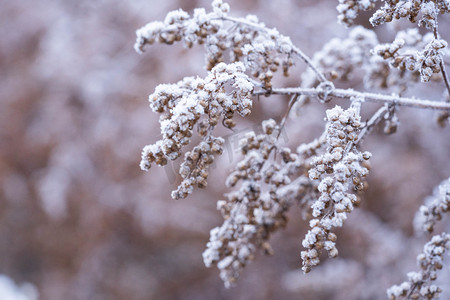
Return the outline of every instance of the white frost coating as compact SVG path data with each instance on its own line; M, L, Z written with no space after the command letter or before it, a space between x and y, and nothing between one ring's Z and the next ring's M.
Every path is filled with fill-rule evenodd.
M227 256L218 263L217 266L220 269L218 270L223 269L224 269L228 267L233 261L233 257L231 256Z
M213 161L211 154L221 154L223 150L224 139L213 137L209 133L222 117L224 123L231 128L235 125L229 112L236 112L244 116L249 115L252 103L250 99L253 86L245 73L245 66L240 62L231 64L219 63L209 72L205 79L191 77L187 77L176 84L159 85L153 94L149 96L150 106L156 112L162 113L164 117L160 119L160 124L162 139L154 144L143 148L140 166L142 170L149 170L153 162L162 166L166 164L168 160L175 160L181 155L183 146L189 144L194 131L194 126L201 126L202 129L198 131L208 143L208 147L196 147L188 156L192 160L185 160L179 172L185 179L172 194L175 199L184 198L193 191L193 186L205 187L208 167ZM235 90L227 95L224 86L231 83ZM201 118L207 115L207 122L199 123ZM198 161L198 156L211 158ZM175 14L171 19L178 18Z
M253 84L245 78L239 77L238 77L234 85L235 85L235 87L244 92L251 92L253 89Z
M142 28L136 43L137 51L142 51L145 45L155 42L170 44L180 41L188 48L196 44L204 45L207 54L205 67L210 73L203 79L186 78L176 84L159 86L149 98L152 109L160 114L162 140L144 148L141 167L147 170L152 163L163 165L179 157L195 133L199 133L202 141L185 155L185 159L180 168L182 182L171 196L177 199L186 197L195 187L205 187L209 166L216 155L222 153L224 140L210 135L215 127L222 124L231 130L235 125L233 114L248 115L252 106L251 95L279 94L295 96L302 95L317 97L325 103L333 96L352 100L352 106L345 110L338 106L327 112L325 134L317 142L298 147L298 153L291 153L290 148L281 148L277 140L281 132L275 120L265 121L262 125L263 134L248 134L239 144L243 158L227 179L226 184L237 189L216 204L224 218L224 223L213 231L203 256L206 266L216 265L227 287L233 284L246 264L252 260L257 248L271 254L268 242L270 234L285 225L287 219L285 213L296 200L313 220L302 244L306 249L302 252L303 270L307 272L320 261L321 252L325 250L330 257L337 257L336 236L331 230L342 225L359 201L356 192L365 188L364 177L369 174L365 161L370 158L370 153L362 153L356 148L366 131L361 131L360 106L362 102L371 101L400 105L428 105L412 99L335 88L330 80L347 80L352 78L354 70L362 69L369 74L364 83L383 88L393 86L390 75L400 70L404 79L409 75L429 79L435 74L447 47L446 42L430 36L399 34L393 43L377 46L378 41L372 31L359 27L352 30L348 39L333 39L315 57L314 63L275 29L268 29L254 17L240 18L228 17L229 6L221 0L214 0L212 14L202 9L195 10L192 17L182 11L171 12L163 22L149 24ZM285 75L294 63L293 57L300 57L311 69L303 74L301 88L272 89L272 80L275 72L282 68ZM350 25L362 10L374 8L374 0L349 1L340 0L338 8L340 21ZM428 16L421 20L421 26L434 26L438 4L429 3L420 7L421 13ZM408 15L412 6L411 1L401 1L398 13ZM438 293L438 289L432 285L420 288L420 293ZM411 43L423 43L424 51L410 53L405 50L420 49ZM433 247L434 254L445 252L444 246ZM302 174L303 181L292 177ZM412 273L411 281L419 277ZM366 129L375 124L365 123Z
M164 22L166 24L170 25L175 23L189 18L189 14L181 9L177 9L179 10L172 11L167 14L165 19Z
M26 283L18 285L10 278L5 275L0 274L0 299L5 300L38 300L38 292L36 288L32 284Z
M303 270L308 273L311 268L319 263L319 256L323 246L310 242L315 239L327 245L325 249L332 258L338 254L335 245L335 235L330 232L333 228L342 227L344 222L347 218L347 213L351 212L359 199L352 193L353 189L359 190L363 188L362 178L368 174L368 169L360 164L371 157L369 153L361 153L354 147L348 150L348 144L357 139L359 130L361 126L358 103L354 103L346 111L339 106L326 111L327 122L325 139L328 144L327 150L324 154L315 157L312 161L313 168L309 172L310 180L320 180L317 187L320 196L311 206L315 222L310 222L311 229L307 234L302 244L308 250L302 251ZM318 255L311 256L310 249L318 249Z
M215 13L219 16L226 16L226 14L230 11L230 7L228 3L225 3L221 0L215 0L212 2L212 6Z
M432 195L426 198L425 197L424 205L421 206L415 216L414 225L416 232L433 232L435 224L441 219L443 214L450 212L450 177L440 183L434 190Z
M411 272L407 273L408 280L398 285L394 285L387 290L387 295L392 299L401 299L407 295L412 299L438 299L442 290L434 284L431 283L437 279L437 271L443 267L445 252L450 249L450 234L442 233L442 234L433 236L429 242L425 244L423 252L417 256L417 262L421 269L419 272Z
M354 1L344 0L339 0L339 4L336 8L339 13L338 20L339 22L348 26L353 25L354 21L358 15L360 10L368 10L374 8L376 0L358 0Z

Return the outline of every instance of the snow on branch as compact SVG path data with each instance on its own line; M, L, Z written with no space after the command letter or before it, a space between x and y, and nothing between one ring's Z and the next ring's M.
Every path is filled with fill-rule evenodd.
M431 283L437 279L437 271L443 268L444 264L444 256L450 248L450 234L443 233L440 235L436 235L427 243L425 245L422 253L417 256L417 262L421 269L419 272L411 272L407 273L408 280L398 285L394 285L387 290L387 294L390 300L403 299L439 299L442 289L433 283Z
M292 43L291 39L268 27L252 14L240 19L230 16L230 6L221 0L213 0L211 13L202 8L195 9L192 15L180 10L170 12L162 22L150 22L137 31L135 49L141 54L147 46L156 42L170 45L179 42L189 48L196 44L204 46L208 73L205 78L186 77L176 84L160 84L149 97L151 110L160 114L161 140L144 147L140 167L147 172L153 164L164 166L170 160L179 159L197 131L201 141L185 154L179 170L182 180L171 196L175 199L186 198L195 187L206 188L210 165L224 150L224 139L214 132L219 125L232 130L237 124L234 118L236 113L245 118L252 112L253 98L262 96L289 95L291 99L283 120L279 123L271 119L263 121L261 133L248 132L239 144L242 156L226 180L226 185L233 190L216 204L224 220L223 224L211 230L207 249L202 253L206 267L216 266L226 287L234 285L247 264L252 261L259 250L267 254L273 253L269 241L271 234L287 225L287 211L296 204L302 209L302 217L309 220L309 230L303 240L301 256L304 273L308 272L320 262L321 253L326 251L331 258L338 255L335 228L343 226L347 217L360 203L369 171L370 152L360 150L362 140L379 124L384 123L386 133L394 133L399 123L396 111L403 106L442 111L438 121L443 124L449 121L450 103L446 95L437 100L419 99L405 95L412 84L424 84L431 80L443 83L443 91L450 91L446 74L444 57L448 52L448 43L438 35L437 17L449 11L449 1L386 1L370 20L373 25L379 25L395 18L407 18L413 22L419 18L419 25L433 31L423 35L416 29L400 30L392 43L380 44L375 32L360 26L354 27L346 38L334 38L311 58ZM325 130L321 136L309 143L297 142L296 150L283 146L279 138L293 105L304 106L312 99L328 102L335 98L344 99L351 104L345 109L338 105L326 111ZM393 300L403 296L419 295L434 298L441 290L428 283L434 279L435 269L440 269L443 252L448 249L449 235L444 233L435 237L424 247L424 253L420 258L422 273L411 273L407 282L389 289L388 294ZM354 26L359 12L374 9L376 1L368 0L352 1L340 0L337 8L340 22L348 26ZM420 209L426 230L432 231L435 222L448 208L448 189ZM294 87L275 87L272 80L279 70L286 77L297 59L308 66ZM361 121L361 112L367 101L383 105L365 122ZM354 76L362 74L365 91L339 87L343 83L349 84ZM442 185L444 189L448 188L448 182Z
M389 95L366 92L361 92L350 89L340 89L336 88L328 93L328 96L345 99L359 98L369 102L382 103L389 103L395 105L413 107L424 109L431 109L449 111L450 109L450 103L446 102L419 99L396 96L397 95ZM281 95L301 95L318 97L324 91L319 88L299 88L274 88L267 92L263 90L254 92L255 95L264 95L268 94Z
M434 189L433 194L425 199L425 204L421 206L415 217L414 224L417 232L423 231L431 233L434 231L434 227L437 222L443 218L443 214L450 212L450 177L442 182L439 186Z

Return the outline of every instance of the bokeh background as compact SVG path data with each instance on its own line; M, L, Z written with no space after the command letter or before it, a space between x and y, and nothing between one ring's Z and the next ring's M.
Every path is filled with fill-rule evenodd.
M261 120L283 115L288 99L280 97L262 98L254 103L254 111L249 119L240 121L236 132L224 131L227 137L227 150L214 166L207 189L197 191L186 200L174 201L169 196L178 181L176 164L143 172L139 168L141 148L159 138L158 116L148 108L147 97L159 83L176 82L185 76L204 75L202 48L187 50L180 46L155 45L139 56L133 49L135 30L152 20L163 20L167 12L179 8L189 11L196 7L211 7L207 0L142 0L14 1L0 0L0 273L31 299L60 299L358 299L384 299L386 288L405 279L405 273L416 269L415 257L428 237L414 237L412 219L424 197L431 194L433 187L450 175L450 130L436 125L437 112L405 108L399 112L401 125L395 135L386 136L377 128L364 143L363 148L373 153L369 187L360 209L351 214L343 229L338 231L339 259L325 261L309 275L302 275L300 258L301 242L308 227L298 208L291 209L289 226L273 236L272 243L275 253L272 257L259 256L244 272L235 288L225 290L216 270L204 268L201 255L209 238L209 230L221 223L221 214L215 210L216 202L226 191L224 183L226 175L239 158L236 145L242 133L257 127ZM292 41L311 56L332 37L344 37L347 30L336 22L335 1L265 0L229 0L234 16L254 14L268 25L291 37ZM288 122L284 141L293 147L317 137L323 129L324 104L312 103ZM442 96L443 85L418 84L409 95L438 99ZM298 74L305 67L299 62L297 71L288 79L279 79L279 86L299 85ZM387 25L377 30L382 41L393 40L396 27ZM440 281L450 290L450 267L447 259L447 268L440 273ZM356 76L342 86L361 88L362 79ZM369 104L363 107L365 118L377 107ZM370 28L365 13L357 22ZM444 220L438 230L450 229L450 222ZM348 104L336 99L328 106ZM441 28L450 25L443 17Z

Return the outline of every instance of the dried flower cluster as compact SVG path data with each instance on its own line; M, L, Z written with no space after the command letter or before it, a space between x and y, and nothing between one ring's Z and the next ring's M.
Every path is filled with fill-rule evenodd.
M373 16L370 20L373 26L393 21L393 19L407 18L412 22L416 22L420 14L419 26L423 26L427 28L433 28L437 26L437 19L438 15L450 12L450 3L446 0L420 1L421 0L394 1L390 0L385 2L385 5L380 8Z
M430 80L431 76L435 73L440 73L440 64L442 63L444 54L443 49L447 47L447 42L441 39L435 39L431 33L424 36L420 35L417 29L410 29L407 31L402 31L398 33L395 39L392 43L378 45L374 48L373 52L389 62L392 67L397 68L401 71L405 71L405 70L413 72L418 70L420 73L420 78L422 82L426 82ZM417 52L417 48L424 48L424 50Z
M442 289L431 283L437 279L437 271L443 268L444 262L443 262L446 251L450 249L450 234L442 233L443 234L433 236L430 242L426 243L424 247L423 253L419 254L417 258L417 262L421 269L421 272L410 272L407 274L408 280L398 285L394 285L387 290L387 294L390 300L399 299L438 299Z
M421 269L421 272L411 272L407 273L408 280L398 285L394 285L387 290L388 297L391 299L438 299L441 292L441 288L431 283L437 279L437 271L443 268L444 264L444 255L450 248L450 234L444 232L443 234L433 236L429 242L425 244L423 252L417 256L417 262ZM425 205L422 205L416 215L414 224L418 232L425 231L429 233L433 233L436 222L442 219L442 214L449 211L450 193L450 178L441 183L434 191L432 196L425 198Z
M335 38L325 44L321 51L316 52L312 60L314 64L320 67L328 80L348 81L358 75L360 71L364 71L364 83L367 88L377 87L385 89L395 87L400 92L406 90L408 84L419 81L427 82L433 79L437 81L442 80L440 63L443 63L443 57L448 52L447 42L441 39L435 39L432 33L421 35L417 29L410 29L399 32L392 43L380 44L374 32L359 26L351 30L348 37L344 39ZM320 82L313 76L313 71L309 70L302 74L302 87L314 87ZM424 49L419 51L416 49Z
M450 210L450 177L444 181L437 187L435 189L432 196L425 198L425 204L420 207L415 217L414 224L417 232L423 231L431 233L433 232L435 224L442 219L444 213L448 213Z
M239 145L243 157L226 180L227 187L236 189L216 204L224 219L223 225L212 229L203 257L206 267L217 266L226 287L232 286L259 249L269 254L273 252L268 242L272 233L286 225L288 210L295 204L303 208L302 216L309 221L310 228L302 243L305 250L301 252L304 273L308 272L320 262L320 256L325 249L330 257L338 256L335 228L342 227L348 215L360 202L360 193L367 187L365 179L369 171L368 161L372 154L360 151L362 139L377 125L384 124L386 133L394 133L398 125L397 111L401 105L438 109L446 113L450 110L448 103L336 88L336 84L365 72L364 87L396 90L399 94L405 92L411 82L428 81L434 73L439 80L446 80L443 57L448 43L437 36L437 14L449 11L446 1L386 1L371 19L372 24L378 25L396 18L407 17L413 22L421 14L421 25L434 30L423 37L416 29L399 32L394 42L380 46L375 32L358 26L354 28L346 39L333 39L310 59L287 38L274 29L268 29L253 16L235 18L228 16L230 6L220 0L213 0L213 12L208 13L203 9L196 9L192 17L182 10L169 13L164 22L152 22L137 31L136 51L142 52L145 45L156 41L169 44L182 40L189 48L195 43L206 45L206 69L210 71L205 79L188 77L173 85L159 85L150 97L150 107L160 114L162 140L145 147L142 154L141 169L148 170L152 163L162 165L181 156L183 147L190 143L195 126L202 141L185 155L179 171L183 181L172 195L174 199L185 198L196 187L207 187L208 168L223 151L224 139L211 134L220 121L223 126L230 129L236 126L233 116L237 113L245 117L251 112L252 96L289 95L291 99L285 116L279 124L272 119L263 121L261 133L252 131L245 135ZM293 106L306 104L305 99L317 99L321 102L329 102L333 97L346 99L352 102L346 110L338 105L326 111L325 130L321 137L309 143L301 143L294 152L278 139ZM389 296L396 297L417 292L434 298L440 291L429 284L448 244L448 235L442 234L426 245L421 261L424 272L410 275L411 282L389 289ZM302 75L297 88L273 88L272 83L273 74L281 68L286 76L293 63L297 57L309 67ZM376 2L371 0L350 1L340 0L338 7L340 22L353 26L359 11L373 9ZM426 217L427 228L433 228L433 220L448 210L448 188L444 199L420 210ZM383 104L365 123L361 119L360 111L367 101Z
M179 41L183 41L184 45L189 48L195 44L204 44L206 51L206 69L210 70L217 64L225 61L224 53L229 51L229 58L230 62L242 61L250 72L256 78L267 88L271 88L271 81L276 71L281 68L284 75L288 77L288 70L293 64L292 56L295 50L290 38L280 35L276 29L267 29L263 24L258 22L257 16L249 15L243 20L226 17L230 6L220 0L216 0L212 2L213 12L208 13L203 9L195 9L192 18L188 13L181 10L174 11L168 14L164 22L151 22L137 31L137 39L135 45L136 51L142 53L146 44L152 44L156 41L161 43L170 44Z
M444 68L443 61L443 57L448 51L447 47L448 43L444 40L439 38L438 29L438 15L450 12L450 4L447 0L427 1L408 0L410 1L385 1L385 5L375 12L370 21L373 26L377 26L386 22L390 22L394 19L407 18L412 22L416 22L419 15L422 16L417 24L433 31L421 37L418 31L399 32L396 38L392 43L378 46L372 51L376 54L390 61L390 66L399 69L403 75L405 70L413 72L419 71L421 82L428 82L431 78L433 74L442 74L448 90L450 89ZM403 83L401 93L406 89L406 83Z
M320 195L312 206L314 218L310 221L310 229L302 243L307 250L301 252L304 272L309 272L313 266L318 265L321 252L325 249L330 257L336 257L338 253L335 243L337 238L335 234L331 232L332 228L341 227L347 216L359 202L359 198L350 191L359 191L365 188L361 178L366 177L368 173L368 169L360 164L372 155L368 152L361 153L354 147L361 125L359 113L359 103L355 103L347 111L338 106L327 111L327 119L328 123L326 131L327 148L325 153L314 158L312 162L314 167L309 172L310 180L320 180L318 187Z
M210 240L203 255L205 266L217 265L220 271L220 275L227 287L235 282L243 268L254 256L255 251L262 247L268 254L272 252L270 246L267 242L271 232L285 225L286 221L285 213L290 205L287 201L277 202L269 194L262 191L261 181L276 185L289 183L289 178L280 172L276 172L277 166L267 172L261 172L275 147L276 139L279 129L273 119L262 122L263 133L258 135L250 131L240 143L244 159L237 166L236 170L231 173L227 179L227 186L234 187L239 181L243 181L240 189L227 195L227 200L218 201L217 207L221 212L225 220L222 226L212 230ZM291 154L285 154L288 161L295 160L295 156ZM272 188L271 193L275 193L275 189Z
M155 93L149 96L150 106L155 112L162 113L160 120L162 139L153 144L144 147L140 166L144 170L149 170L153 162L159 165L166 165L168 160L176 160L181 154L182 148L190 142L196 124L200 136L204 137L204 141L185 156L185 162L179 171L184 180L178 188L172 195L175 199L184 198L193 191L193 186L206 187L206 179L208 175L208 166L214 161L214 154L222 154L223 139L210 136L211 132L220 120L226 127L231 128L235 126L233 118L235 111L242 116L247 116L250 112L252 102L250 98L254 85L249 81L242 63L238 62L228 65L221 63L216 65L205 79L188 77L174 85L161 85L157 87ZM226 93L227 84L232 86L232 92Z
M204 188L207 186L208 168L214 161L214 155L219 155L223 153L223 149L224 139L220 137L215 137L208 135L200 144L194 147L192 151L187 152L185 155L185 161L181 164L179 172L183 180L176 190L172 192L172 198L176 199L185 198L188 194L192 193L194 187Z
M213 10L211 13L206 13L205 9L195 9L192 19L187 12L181 10L173 11L168 14L163 22L151 22L137 31L137 39L135 45L136 51L142 53L146 44L152 44L156 41L161 43L170 44L183 40L185 46L191 48L195 43L204 44L207 50L208 70L218 63L223 61L223 53L227 48L230 41L226 39L228 34L226 30L223 26L223 22L219 21L218 18L225 16L229 10L229 5L218 0L212 2Z
M352 67L361 66L366 72L365 82L367 87L379 87L383 88L398 87L398 92L403 92L409 82L420 79L423 83L429 81L435 74L438 80L442 80L441 71L443 64L443 57L448 51L448 43L439 37L437 15L450 12L450 5L448 1L421 1L411 0L407 1L385 1L384 5L374 13L370 21L373 26L377 26L395 19L406 18L415 23L420 15L419 25L433 31L422 36L417 29L409 29L405 31L400 31L393 42L379 45L376 38L372 38L372 58L366 59L371 56L366 52L364 62L358 59L359 55L354 51L340 52L348 56L354 55L357 59L346 59L351 63L347 65L350 71ZM337 8L340 13L339 20L350 27L360 10L369 10L375 8L374 1L364 0L366 1L341 1ZM343 47L327 45L327 48L338 49ZM365 43L356 49L365 50ZM334 77L341 77L338 71ZM388 65L382 60L378 56L387 61ZM328 65L325 71L331 69ZM392 69L397 69L401 72L396 72ZM338 54L338 61L341 61ZM413 73L409 74L405 70Z
M337 7L337 11L339 12L338 19L339 22L350 26L354 24L354 21L358 15L360 10L366 11L375 8L376 0L339 0L339 4Z
M446 0L433 0L429 1L417 0L405 0L401 1L397 0L385 0L383 5L372 16L369 21L373 26L377 26L387 22L391 22L396 19L407 18L410 22L415 23L419 18L418 25L430 29L435 29L438 25L438 15L450 12L450 3ZM370 0L339 0L339 4L337 7L339 14L338 18L339 22L343 23L349 26L353 25L356 18L360 11L367 11L375 8L375 3L378 1Z

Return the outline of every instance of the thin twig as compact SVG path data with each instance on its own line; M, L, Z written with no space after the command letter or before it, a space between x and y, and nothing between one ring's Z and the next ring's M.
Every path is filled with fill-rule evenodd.
M440 68L444 81L445 85L447 89L448 95L446 99L447 102L450 102L450 86L448 77L446 73L445 66L445 65L442 58L439 64ZM437 19L435 25L433 29L434 37L436 39L438 39L439 34L438 33L438 28Z
M299 95L292 95L292 96L289 102L288 107L284 115L280 124L280 128L278 133L277 138L278 139L284 127L290 112L294 104L295 104L299 97Z
M303 52L298 48L295 46L293 46L293 49L296 54L314 71L318 78L320 82L328 82L328 81L325 77L322 72L320 72L317 68L312 62L310 58Z
M447 90L448 94L445 101L450 102L450 86L448 77L446 73L445 66L442 60L440 63L440 67L443 77Z
M389 109L387 105L383 105L380 109L378 109L366 123L365 127L362 129L357 139L354 144L358 144L364 139L365 135L371 131L373 127L379 123L383 118L384 114L389 111Z
M339 98L349 99L353 97L363 98L361 100L378 103L388 103L400 106L406 106L418 108L422 108L439 110L450 111L450 103L437 101L403 97L393 95L379 94L367 92L361 92L350 89L340 89L336 88L329 92L329 96L333 96ZM269 91L265 90L257 91L252 92L255 95L266 95L270 94L285 95L294 95L317 96L324 91L323 90L314 88L276 88Z

